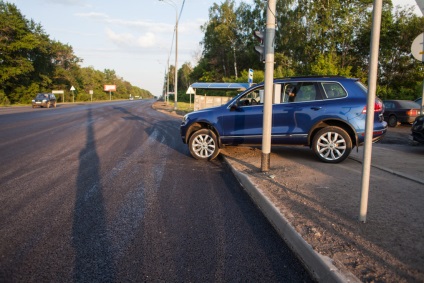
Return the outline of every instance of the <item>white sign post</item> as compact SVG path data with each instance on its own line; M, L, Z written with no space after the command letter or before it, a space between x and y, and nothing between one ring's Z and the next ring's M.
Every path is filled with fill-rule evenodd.
M75 89L74 86L71 86L70 91L71 89L73 100L72 102L74 103L74 93Z
M249 69L248 78L248 82L250 85L251 86L253 82L253 69Z
M62 104L64 101L64 90L53 90L52 93L55 94L61 94L62 96Z
M191 95L196 93L195 92L195 91L190 85L188 89L186 92L186 94L189 94L190 96L190 103L189 107L191 108Z

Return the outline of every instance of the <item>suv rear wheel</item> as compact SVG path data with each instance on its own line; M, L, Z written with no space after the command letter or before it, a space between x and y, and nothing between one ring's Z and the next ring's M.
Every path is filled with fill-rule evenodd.
M191 136L189 140L189 148L191 155L195 158L199 160L211 160L215 158L219 153L219 149L216 136L212 130L206 129L200 129Z
M352 142L350 137L346 131L339 127L330 126L322 129L314 136L313 143L313 151L321 161L329 163L338 163L346 159L349 155L351 151L352 147Z

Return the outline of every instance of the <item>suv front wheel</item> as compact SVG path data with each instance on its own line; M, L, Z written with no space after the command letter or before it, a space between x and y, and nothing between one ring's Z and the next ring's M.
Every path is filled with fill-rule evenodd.
M215 158L219 153L219 149L216 136L212 130L206 129L201 129L192 134L189 140L189 148L191 155L195 158L199 160L211 160Z
M313 150L316 155L321 161L329 163L338 163L346 159L349 155L351 151L352 147L352 142L350 137L346 131L339 127L331 126L322 129L314 136L313 143Z

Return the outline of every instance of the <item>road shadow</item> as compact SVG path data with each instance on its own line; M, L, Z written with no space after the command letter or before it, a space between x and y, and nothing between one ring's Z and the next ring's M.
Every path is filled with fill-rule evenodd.
M147 119L131 112L127 109L122 107L113 107L114 110L117 110L127 115L121 118L128 121L138 121L143 123L147 126L143 130L148 134L150 138L160 143L181 154L189 156L189 152L187 146L183 144L179 130L179 126L181 121L178 117L173 118L169 116L164 115L163 120L155 118L153 119Z
M106 215L100 177L100 161L96 149L95 135L93 125L92 110L88 108L87 121L87 135L85 147L80 151L79 158L80 165L78 171L72 234L72 244L75 250L74 282L115 282L115 269L111 244L107 230Z

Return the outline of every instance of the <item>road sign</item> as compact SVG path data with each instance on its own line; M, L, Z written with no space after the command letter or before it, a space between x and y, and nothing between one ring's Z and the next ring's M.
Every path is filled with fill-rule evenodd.
M115 91L116 91L116 85L104 85L104 91L110 91L108 92Z
M253 83L253 69L249 69L248 79L248 83L251 84Z
M422 33L414 39L414 40L411 47L411 52L415 59L419 60L420 61L424 61L424 45L423 47L424 41L424 33Z
M70 90L73 91L77 90L75 89L74 86L71 86Z
M195 91L194 90L190 85L186 92L186 94L195 94Z

